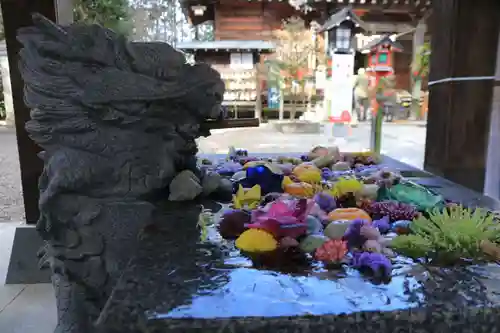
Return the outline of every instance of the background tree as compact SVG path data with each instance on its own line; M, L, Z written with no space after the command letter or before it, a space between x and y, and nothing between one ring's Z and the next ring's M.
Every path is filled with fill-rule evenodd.
M430 44L427 42L418 50L415 58L411 65L412 91L412 112L419 120L422 115L420 111L420 104L422 83L423 79L428 76L430 68Z
M2 12L0 9L0 41L3 41L5 38L4 32L3 19Z
M310 29L306 29L304 21L297 17L293 17L288 20L284 21L282 29L278 30L274 33L274 40L276 48L275 52L272 57L265 62L265 69L267 73L268 84L277 86L280 90L281 94L280 119L283 119L284 107L284 99L291 101L290 119L295 119L297 108L297 103L302 96L304 101L304 93L305 83L313 77L316 68L317 58L320 54L319 50L319 46L315 37L315 33Z
M131 21L129 1L127 0L77 0L74 4L74 16L75 22L82 22L91 24L96 23L102 25L115 31L116 32L128 35L131 33L133 26Z
M210 40L213 35L213 31L212 22L205 23L194 28L188 23L187 19L182 11L180 0L131 0L132 19L134 24L133 39L147 41L160 41L167 42L175 46L177 42L194 39L203 40Z

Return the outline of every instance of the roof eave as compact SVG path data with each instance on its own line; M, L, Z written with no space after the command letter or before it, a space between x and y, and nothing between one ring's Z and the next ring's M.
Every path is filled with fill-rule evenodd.
M338 12L330 16L318 31L319 32L324 32L333 28L339 25L344 22L349 21L355 26L354 32L357 33L368 31L368 27L363 20L353 12L351 7L345 7Z

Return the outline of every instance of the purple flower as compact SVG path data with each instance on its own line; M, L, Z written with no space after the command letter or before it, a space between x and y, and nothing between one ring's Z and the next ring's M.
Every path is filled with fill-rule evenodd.
M390 276L392 271L392 265L390 261L387 257L382 254L378 253L364 252L355 252L353 255L353 259L352 263L353 267L360 270L364 270L368 269L372 272L375 277L384 278Z
M231 175L237 172L242 170L243 169L242 164L231 161L223 163L217 166L215 170L218 173L222 175Z
M385 216L380 219L372 221L372 226L376 228L383 234L389 232L391 228L389 216Z
M355 171L359 173L372 173L377 171L381 168L379 166L375 165L360 165L355 167Z
M333 171L328 168L324 167L326 168L322 168L321 173L323 181L324 180L331 180L329 179L333 178Z
M345 233L343 238L347 243L347 245L349 249L356 248L360 248L365 243L367 239L363 236L361 234L361 227L368 221L361 219L356 219L351 222L351 223Z
M418 214L418 212L414 206L400 202L394 201L384 201L380 202L374 202L368 207L364 210L366 211L375 218L381 218L385 216L388 216L391 222L402 220L413 220Z
M327 193L317 193L314 197L315 202L318 204L321 209L327 213L331 212L332 211L336 208L336 202L335 198Z

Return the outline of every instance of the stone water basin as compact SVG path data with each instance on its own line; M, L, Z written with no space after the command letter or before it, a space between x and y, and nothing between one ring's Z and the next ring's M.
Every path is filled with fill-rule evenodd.
M253 268L251 262L230 248L200 243L200 232L195 228L198 211L192 207L179 207L174 217L170 211L167 220L143 235L139 250L122 276L97 323L98 328L107 333L121 332L154 333L173 332L234 333L309 332L313 328L318 332L333 332L333 326L340 331L381 333L394 332L493 332L500 313L500 268L495 264L449 268L426 267L401 257L395 258L391 282L384 284L376 284L353 269L327 271L318 266L299 273L291 274Z
M195 226L200 209L189 203L168 208L168 216L158 215L157 227L142 237L140 249L121 278L98 322L98 327L104 327L103 332L146 332L150 333L173 332L233 333L302 332L330 332L337 331L386 333L391 332L495 332L500 314L500 268L497 264L473 265L449 268L441 268L419 264L403 257L394 258L392 277L388 283L376 283L356 270L346 267L336 270L327 270L317 263L308 269L290 274L278 271L254 268L250 260L242 255L229 244L223 243L213 227L209 233L210 243L200 243L200 230ZM440 181L444 185L436 189L446 188L455 195L456 200L467 204L472 197L489 205L491 200L463 189Z
M313 264L309 269L291 274L270 270L254 268L251 260L242 255L229 243L221 239L215 228L210 228L208 238L212 245L198 243L196 251L187 253L196 253L196 265L184 271L184 278L173 272L171 260L168 271L163 272L165 285L175 275L179 278L177 294L182 288L184 297L171 299L161 298L162 286L154 290L152 307L145 311L144 315L152 332L168 332L187 328L211 326L215 333L223 322L232 327L228 332L261 332L247 327L269 327L270 331L290 325L289 329L296 327L295 321L309 320L307 326L316 325L320 328L325 326L324 320L333 320L336 325L348 325L342 320L355 316L357 325L372 320L367 318L385 318L389 327L393 318L400 318L402 314L410 315L404 325L413 325L412 320L422 321L429 314L438 316L432 318L442 323L444 319L439 316L450 316L462 320L465 309L480 310L500 304L500 267L496 264L443 268L426 266L400 256L395 258L391 280L386 283L376 283L356 270L346 266L336 270L327 270L320 264ZM429 324L430 333L436 324ZM424 317L419 311L427 311ZM455 312L463 314L457 318ZM207 327L207 332L213 332Z
M383 282L375 281L356 270L346 265L338 269L327 269L320 263L312 263L311 267L300 272L288 273L271 270L254 268L251 260L241 254L232 244L221 239L213 227L208 234L213 243L222 242L211 247L204 245L196 262L199 267L203 267L205 274L202 278L184 282L191 285L193 293L185 301L170 308L160 308L146 313L149 320L157 319L259 317L316 316L350 314L368 311L393 311L432 306L463 307L479 307L500 304L500 267L496 264L479 265L445 269L421 264L400 256L393 259L393 269L390 281Z

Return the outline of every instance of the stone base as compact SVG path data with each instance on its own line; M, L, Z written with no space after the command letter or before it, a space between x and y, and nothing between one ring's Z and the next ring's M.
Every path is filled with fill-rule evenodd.
M50 270L40 270L38 266L38 260L37 253L43 244L43 240L42 240L34 227L28 226L16 227L9 265L6 278L5 284L25 284L50 283Z
M321 125L319 122L315 122L303 120L291 120L287 121L283 121L273 122L273 127L278 131L286 134L290 133L305 134L319 134L321 131Z

